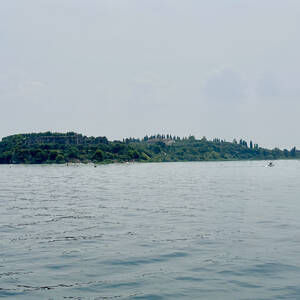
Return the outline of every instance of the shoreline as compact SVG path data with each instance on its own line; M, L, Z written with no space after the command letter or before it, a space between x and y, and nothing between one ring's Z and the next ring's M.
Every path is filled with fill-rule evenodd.
M228 159L220 160L222 159L214 160L189 160L167 161L127 161L121 162L123 161L109 162L76 162L58 163L52 162L54 163L9 163L11 164L0 163L0 166L14 166L18 165L33 166L38 166L42 165L47 166L55 165L62 166L66 166L87 165L99 166L106 165L111 165L142 164L153 164L158 163L156 164L165 163L188 163L198 162L196 163L204 162L202 163L209 162L240 162L263 161L267 162L272 161L300 161L300 159L298 158L290 158L282 159L284 158L274 159L267 159L263 158L265 159Z

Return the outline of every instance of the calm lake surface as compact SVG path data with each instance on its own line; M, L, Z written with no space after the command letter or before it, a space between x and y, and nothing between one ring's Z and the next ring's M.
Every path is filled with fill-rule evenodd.
M267 161L245 162L211 162L132 164L101 165L96 168L92 165L0 166L0 298L11 299L185 299L248 299L300 299L300 161L276 161L273 168L266 167Z

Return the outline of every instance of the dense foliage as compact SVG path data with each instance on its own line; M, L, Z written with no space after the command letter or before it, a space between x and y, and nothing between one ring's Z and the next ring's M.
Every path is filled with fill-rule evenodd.
M13 164L26 163L30 164L53 163L80 162L97 162L102 163L136 161L163 162L170 161L196 161L219 160L242 160L265 159L270 160L300 158L300 152L295 147L290 150L281 150L277 148L271 150L262 148L250 141L249 145L245 140L229 142L223 140L217 139L210 141L204 137L199 140L192 136L181 138L177 136L165 135L159 135L146 136L142 139L127 138L122 141L108 141L106 137L87 137L73 132L69 132L65 134L46 132L44 133L21 134L4 137L0 143L0 164Z

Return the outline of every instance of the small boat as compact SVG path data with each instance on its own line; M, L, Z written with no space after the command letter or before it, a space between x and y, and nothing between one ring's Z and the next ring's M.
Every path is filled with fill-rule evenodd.
M276 166L272 163L274 162L269 162L268 167L273 167Z

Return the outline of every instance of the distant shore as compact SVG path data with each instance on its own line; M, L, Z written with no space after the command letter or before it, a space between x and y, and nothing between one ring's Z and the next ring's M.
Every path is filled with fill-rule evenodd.
M185 137L181 138L177 136L158 134L159 135L146 136L142 139L130 138L126 138L121 141L110 141L105 137L88 137L73 132L61 133L43 132L45 133L17 134L3 138L0 144L0 164L52 164L81 163L107 164L116 163L145 162L161 162L216 161L262 160L295 159L300 158L300 151L295 148L282 150L277 148L271 149L262 148L252 141L248 142L242 139L230 142L219 139L208 140L204 137L198 140L193 136Z

